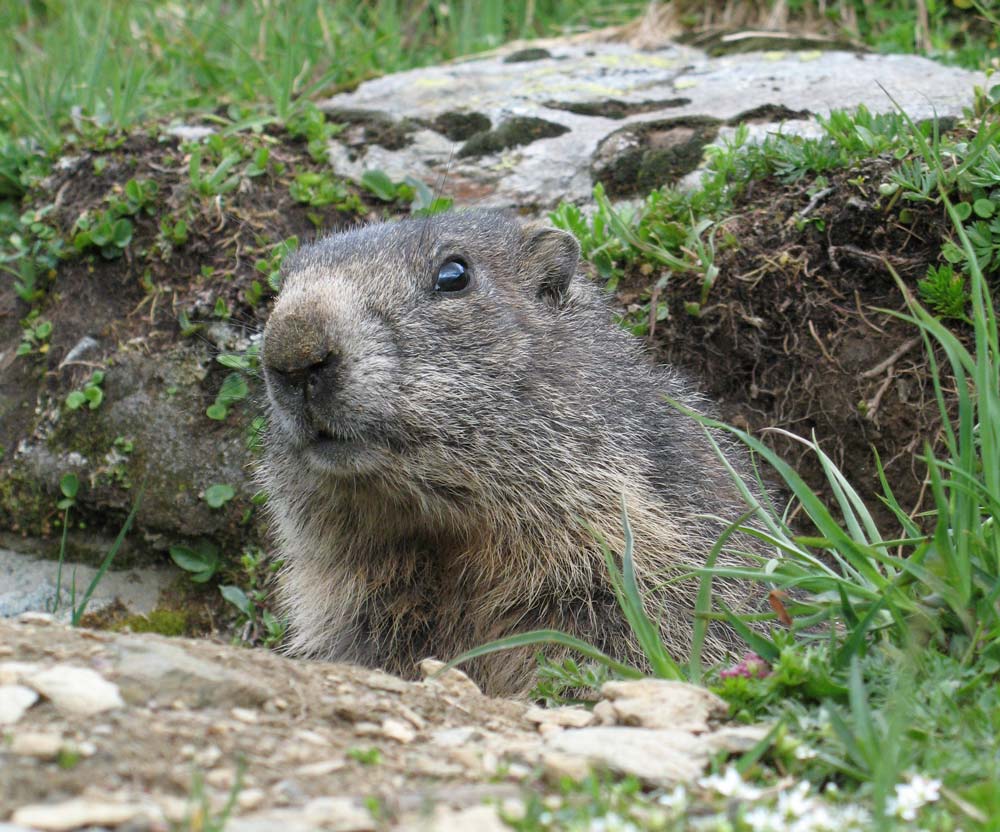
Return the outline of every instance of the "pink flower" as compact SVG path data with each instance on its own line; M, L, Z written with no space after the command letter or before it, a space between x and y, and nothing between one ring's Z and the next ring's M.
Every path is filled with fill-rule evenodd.
M771 674L770 668L766 661L753 652L747 652L740 663L721 671L720 676L723 679L736 677L755 678L763 678Z

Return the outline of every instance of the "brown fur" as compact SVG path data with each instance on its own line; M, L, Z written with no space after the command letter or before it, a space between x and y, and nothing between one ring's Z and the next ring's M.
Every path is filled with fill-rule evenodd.
M664 393L699 410L704 404L688 382L668 368L651 369L638 343L613 323L601 293L577 272L579 249L570 234L524 225L502 213L479 211L363 227L307 247L286 262L284 287L267 326L262 353L271 409L262 475L284 565L279 591L292 628L288 648L296 654L361 663L412 677L415 663L429 654L446 659L489 640L540 627L568 631L622 660L644 661L614 599L601 552L586 523L622 552L621 501L624 497L634 534L637 575L666 644L678 658L690 649L696 583L689 579L665 583L701 565L725 525L705 515L736 518L744 509L737 491L697 424L663 402ZM532 684L535 648L484 656L469 665L470 674L490 693L524 692ZM467 262L474 284L461 296L433 291L439 266L458 257ZM707 644L708 655L721 659L737 642L731 631L712 627ZM749 608L749 587L716 580L716 590L738 609Z

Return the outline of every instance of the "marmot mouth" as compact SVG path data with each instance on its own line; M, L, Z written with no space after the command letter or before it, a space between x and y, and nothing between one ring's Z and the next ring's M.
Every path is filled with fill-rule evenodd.
M324 428L316 429L313 439L313 443L324 443L328 442L339 443L345 443L353 440L346 434Z

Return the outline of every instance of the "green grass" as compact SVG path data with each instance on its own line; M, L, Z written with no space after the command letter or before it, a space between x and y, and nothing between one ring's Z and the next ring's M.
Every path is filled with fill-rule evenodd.
M296 116L304 102L373 76L495 47L507 40L557 32L566 27L595 26L628 19L642 10L641 0L608 4L590 0L575 4L549 2L444 2L417 6L385 0L362 3L325 3L315 0L275 3L258 0L237 3L215 0L166 4L145 0L121 4L107 0L53 1L44 3L0 3L0 26L13 46L0 52L0 133L31 137L51 151L62 145L68 125L80 132L96 126L124 128L150 118L174 117L192 113L215 114L235 121L272 118L284 123Z

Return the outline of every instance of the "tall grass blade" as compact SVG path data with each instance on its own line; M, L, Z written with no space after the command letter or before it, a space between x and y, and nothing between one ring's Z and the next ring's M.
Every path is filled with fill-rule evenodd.
M105 556L85 592L78 606L74 606L71 620L72 626L78 626L84 615L90 599L106 573L129 531L140 506L145 485L139 488L135 502L113 544Z

